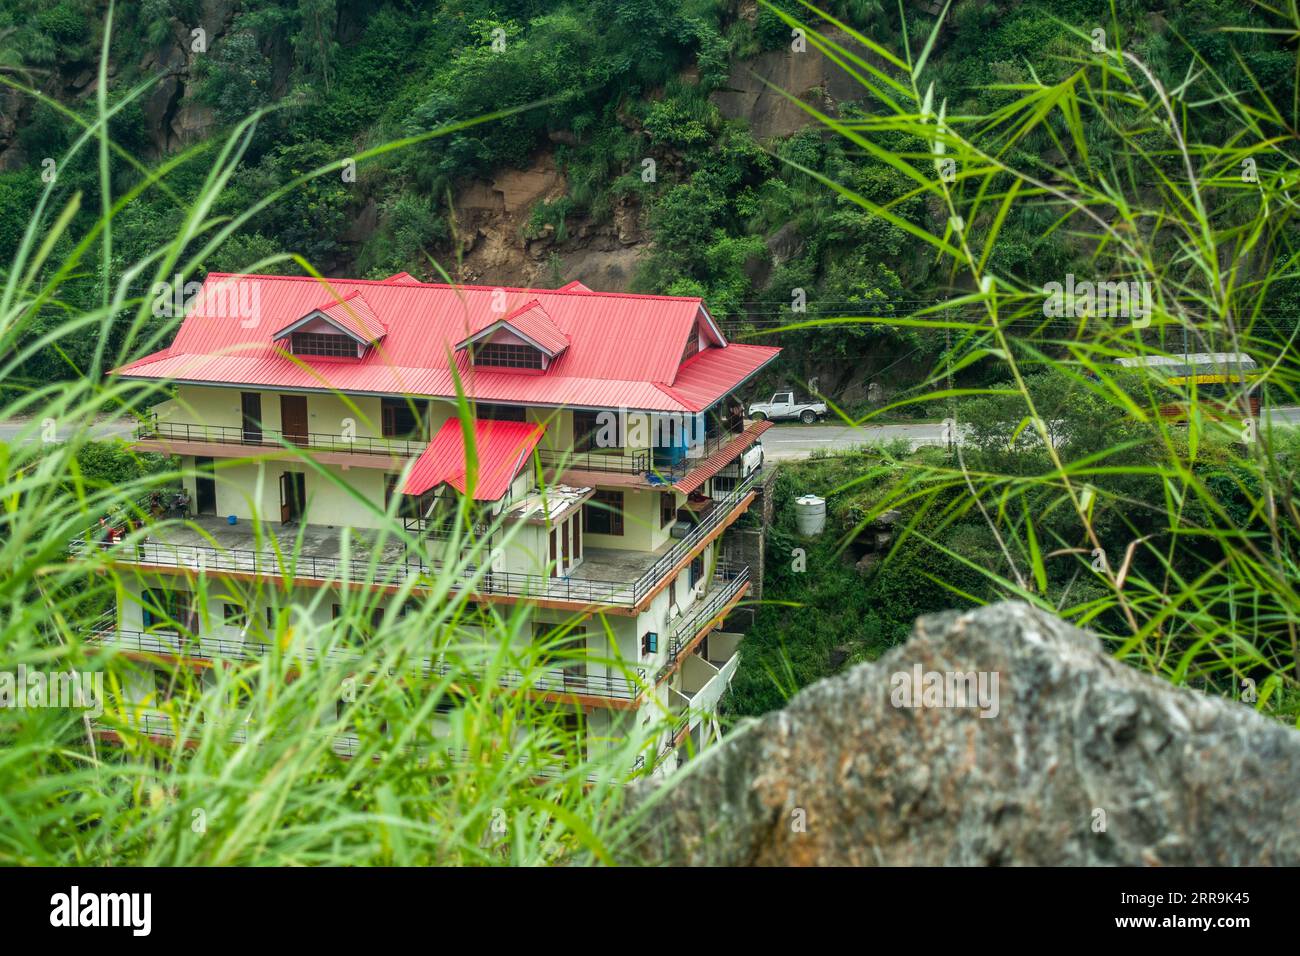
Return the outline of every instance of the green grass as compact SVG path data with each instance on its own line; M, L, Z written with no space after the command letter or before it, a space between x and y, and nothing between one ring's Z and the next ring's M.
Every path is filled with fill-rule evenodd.
M224 661L201 681L187 668L175 667L169 693L144 702L171 726L163 736L139 733L142 709L120 690L139 664L87 642L89 627L105 610L123 602L138 570L97 549L70 555L68 542L108 513L136 514L140 498L179 483L175 461L92 441L89 427L96 419L130 423L169 394L158 386L121 382L105 372L168 341L177 321L155 322L144 289L177 273L189 275L249 218L294 187L337 175L346 156L303 172L294 185L272 192L233 216L215 211L260 117L249 116L225 140L137 173L126 191L113 191L122 158L107 129L114 109L144 94L143 86L107 102L107 58L100 60L98 110L61 162L96 152L103 192L90 228L78 230L79 192L55 209L51 182L35 205L0 293L0 382L39 353L89 354L73 380L14 387L0 409L0 420L27 419L23 435L0 446L0 568L2 669L97 670L105 674L109 703L97 726L117 729L123 743L100 740L81 711L53 708L0 710L0 864L76 865L535 864L557 861L612 861L628 821L616 812L638 756L652 764L656 719L597 756L582 755L560 712L527 688L556 665L567 624L540 641L513 642L533 627L527 607L503 613L469 604L446 583L483 565L480 545L462 529L460 562L444 576L403 578L389 600L379 639L361 640L378 599L367 589L340 590L341 616L329 626L316 625L271 582L230 585L204 572L192 577L197 614L208 620L226 603L274 606L273 624L251 621L248 638L266 646L252 661ZM188 202L173 196L178 231L170 240L133 263L115 258L114 225L141 196L168 195L168 173L205 157L209 165L202 186ZM94 269L102 276L97 304L77 308L60 298L66 284ZM371 148L353 157L360 165L491 116ZM374 512L381 538L420 548L394 512ZM346 539L341 557L359 566L368 583L388 580ZM349 760L334 753L331 742L350 729L358 747ZM448 710L444 732L434 733L432 716L440 705ZM510 668L523 679L504 688L493 677ZM284 263L282 256L240 265L252 269ZM304 455L300 465L331 481L320 467ZM465 505L457 527L468 530L474 517ZM441 664L432 674L415 664L423 658ZM298 557L295 545L282 556L290 568Z
M733 712L761 712L829 669L827 652L847 642L851 659L867 658L900 639L914 611L1017 597L1102 632L1118 658L1176 683L1234 696L1247 678L1260 689L1255 707L1293 722L1298 712L1300 447L1292 430L1262 431L1243 446L1202 415L1179 427L1160 419L1157 382L1117 374L1114 357L1180 348L1184 331L1197 350L1247 350L1260 359L1274 398L1295 403L1294 297L1294 101L1274 104L1255 87L1221 83L1216 62L1193 57L1195 78L1153 73L1134 51L1092 55L1081 32L1069 58L1002 88L988 111L949 111L934 78L933 34L856 63L871 110L821 122L907 187L844 183L778 155L849 207L921 244L947 274L947 299L935 309L799 323L831 337L876 326L945 343L940 364L892 410L939 407L982 427L978 440L951 457L940 449L820 458L800 468L800 486L830 488L835 522L826 540L806 548L810 581L793 578L787 517L773 531L768 595L732 699ZM531 626L526 609L481 617L441 580L400 581L399 600L417 584L430 590L405 616L385 619L382 640L359 642L375 600L366 590L344 592L340 620L320 628L275 590L233 596L277 606L266 655L200 682L178 669L165 711L177 738L162 745L131 730L137 714L116 693L104 721L121 727L124 747L97 741L79 714L54 709L0 710L0 863L60 865L532 864L623 860L628 825L618 784L657 727L615 746L605 760L581 760L555 711L490 679L503 667L538 675L550 665L564 628L519 652L511 639ZM1 73L72 126L65 164L92 155L96 192L63 197L50 183L39 192L0 288L0 419L31 417L27 435L0 446L0 637L4 670L104 668L111 688L137 665L89 646L86 626L122 595L132 573L97 551L70 557L66 543L98 518L178 479L174 463L93 446L86 427L98 417L130 421L166 394L105 376L107 371L168 341L175 324L153 320L147 288L206 263L261 212L356 160L361 169L490 116L307 164L298 176L232 211L221 206L262 116L250 115L226 136L148 169L110 136L110 121L149 92L149 84L109 95L105 56L89 121ZM1038 285L1017 272L1002 237L1013 212L1092 255L1095 273L1150 282L1158 305L1149 328L1098 317L1077 323L1044 322ZM166 241L126 260L114 228L143 197L169 204ZM844 558L869 523L891 508L904 514L887 556L861 585ZM53 356L76 373L68 381L13 382L34 358ZM931 232L898 210L930 202L967 226ZM313 268L305 257L261 254L240 268ZM199 576L200 615L231 598ZM335 755L329 741L351 726L359 744L352 760ZM389 540L409 539L395 513L375 515ZM434 736L430 715L443 702L452 711L446 736ZM1043 440L1063 415L1078 421L1062 444ZM347 649L353 660L306 657L307 646ZM90 301L68 294L86 275L99 277ZM412 665L427 656L447 663L435 678ZM1261 179L1245 188L1237 171L1253 158ZM955 181L936 175L939 158L956 160ZM196 188L174 191L169 179L183 169ZM960 376L976 367L987 377L971 387ZM1236 128L1226 141L1199 132ZM47 419L60 440L41 441ZM1110 557L1093 571L1094 549Z
M1199 409L1184 426L1159 415L1170 392L1153 372L1123 373L1115 358L1202 351L1247 352L1256 358L1272 401L1295 405L1300 376L1295 346L1296 226L1291 192L1300 174L1292 136L1294 101L1272 101L1260 85L1231 86L1222 79L1228 64L1250 76L1246 61L1211 62L1187 47L1191 73L1170 76L1150 66L1111 29L1106 50L1095 54L1083 28L1059 21L1051 70L1004 87L995 111L952 116L932 58L942 17L900 56L851 31L876 57L869 62L825 38L809 40L859 73L869 110L840 120L799 105L871 160L889 164L911 184L908 192L883 201L801 166L843 200L906 232L948 270L948 285L933 305L903 316L874 314L790 324L792 328L905 327L945 336L948 348L925 382L891 407L949 408L951 418L977 427L977 440L953 454L927 453L898 463L881 493L875 468L850 483L873 492L850 538L883 511L897 508L908 516L880 573L943 593L952 605L1019 598L1103 633L1118 658L1173 681L1236 697L1246 680L1278 691L1255 702L1293 721L1300 651L1298 452L1294 429L1257 426L1244 443L1235 436L1250 413L1246 383L1237 381L1228 396L1230 428ZM1074 248L1089 250L1089 276L1147 283L1155 303L1147 322L1103 314L1060 320L1045 315L1042 286L1002 265L997 253L1006 223L1026 214ZM914 196L942 209L948 223L931 232L895 211ZM1201 134L1226 127L1234 132L1227 142L1206 142ZM966 384L968 371L977 367L991 384ZM1276 23L1282 31L1300 28L1293 12ZM881 146L901 139L912 145L901 151ZM1258 182L1241 176L1253 164Z

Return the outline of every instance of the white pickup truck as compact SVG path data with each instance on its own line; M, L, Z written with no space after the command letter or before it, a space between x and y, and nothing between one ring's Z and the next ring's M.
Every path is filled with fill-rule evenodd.
M794 392L790 391L780 391L773 394L769 401L752 403L748 409L748 417L759 421L766 420L797 419L806 424L812 424L827 415L827 407L824 403L796 402Z

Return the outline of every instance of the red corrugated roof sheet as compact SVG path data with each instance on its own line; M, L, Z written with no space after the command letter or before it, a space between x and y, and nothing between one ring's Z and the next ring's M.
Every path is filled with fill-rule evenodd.
M672 385L660 385L661 389L684 407L693 411L706 409L761 367L776 357L781 349L773 347L731 343L724 348L711 348L700 352L683 362Z
M565 350L570 345L568 336L558 328L535 298L508 315L489 323L467 339L458 344L458 349L471 341L486 337L485 334L500 327L506 327L526 339L535 343L552 358Z
M306 316L318 312L334 324L361 342L371 344L384 337L386 329L359 291L350 293L341 299L331 299L321 303L307 312ZM280 338L290 329L299 323L303 317L285 323L277 330L275 338Z
M374 342L383 337L386 331L384 324L375 314L360 292L356 292L347 296L340 302L332 302L326 307L317 306L321 312L332 321L347 329L364 340Z
M705 459L685 474L683 478L673 484L674 488L682 493L689 494L697 490L708 480L746 451L773 424L770 420L750 424L742 434Z
M320 280L310 277L240 276L211 273L170 347L117 370L124 377L234 386L437 397L455 396L454 367L469 398L502 403L659 411L697 412L710 406L776 356L778 348L732 344L706 350L681 363L687 339L702 310L699 298L603 293L576 288L566 291L436 285L393 276L398 281ZM474 367L453 346L497 319L535 302L570 343L542 375ZM326 302L334 302L360 292L366 304L388 333L359 360L317 360L285 355L273 333ZM231 301L241 308L232 315Z
M433 440L417 460L403 490L405 494L418 495L444 484L449 484L462 494L469 494L479 501L497 501L505 494L542 436L546 426L526 422L475 420L471 427L473 447L468 454L461 422L457 417L446 421ZM474 488L468 488L471 458L476 468Z

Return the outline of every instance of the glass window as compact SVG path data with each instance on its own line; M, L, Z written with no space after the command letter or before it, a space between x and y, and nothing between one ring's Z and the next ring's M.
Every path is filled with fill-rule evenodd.
M294 354L339 357L357 357L357 343L345 335L325 333L295 332L292 336L292 350Z
M661 492L660 497L661 521L661 528L667 526L675 521L677 511L675 494L670 492Z
M381 402L381 419L382 433L384 437L406 438L419 438L422 431L422 424L416 408L413 403L405 399L383 398Z
M598 427L597 412L589 411L573 411L573 448L575 452L586 452L595 450Z
M623 491L598 490L583 508L585 530L590 534L602 534L620 536L624 534Z
M515 368L539 369L543 368L543 357L541 352L531 346L505 343L484 343L473 346L473 361L475 365Z
M526 422L526 409L522 406L515 406L487 403L479 403L476 412L478 419L485 420Z

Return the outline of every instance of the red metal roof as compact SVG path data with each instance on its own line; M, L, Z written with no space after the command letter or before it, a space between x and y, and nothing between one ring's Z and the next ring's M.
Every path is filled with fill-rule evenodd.
M689 411L703 411L779 354L780 348L745 344L730 343L724 348L712 348L703 350L682 363L672 385L659 384L660 389Z
M545 425L522 422L487 420L473 420L470 431L472 445L467 449L461 419L453 418L446 421L416 462L403 490L405 494L418 495L444 484L449 484L462 494L469 494L479 501L497 501L506 493L545 431ZM477 468L473 488L468 488L471 465Z
M312 309L304 316L286 323L277 329L275 338L279 338L317 311L322 315L362 343L371 344L384 337L386 329L359 291L355 291L340 299L331 299L321 303Z
M773 424L770 420L751 424L735 439L703 460L672 485L677 490L688 495L703 486L705 482L737 458L755 442Z
M687 339L703 311L699 298L594 292L578 286L567 291L435 285L395 276L393 281L316 279L312 277L249 276L210 273L171 346L115 371L124 377L219 385L452 398L456 393L453 368L469 398L502 403L658 411L697 412L710 406L771 360L780 350L761 346L725 344L702 352L681 363ZM570 344L541 375L473 367L453 346L506 314L525 312L533 301ZM388 333L359 360L319 360L287 355L273 339L274 332L327 302L347 301L356 292ZM232 317L231 300L248 307Z
M557 327L538 301L534 299L508 315L490 323L456 346L462 347L472 341L480 339L496 328L507 327L524 338L536 344L552 358L565 350L570 344L568 336Z

